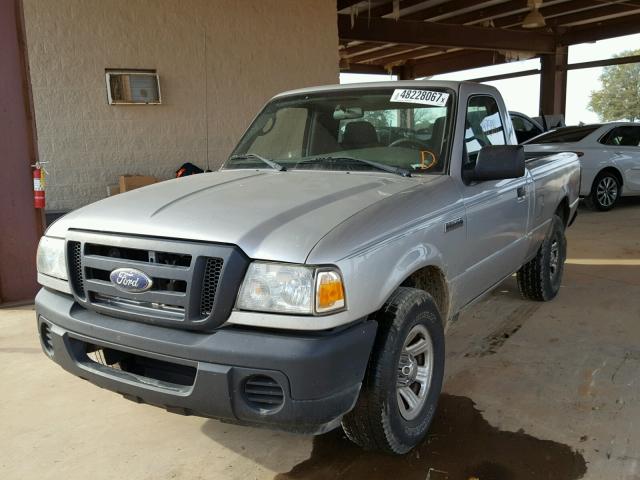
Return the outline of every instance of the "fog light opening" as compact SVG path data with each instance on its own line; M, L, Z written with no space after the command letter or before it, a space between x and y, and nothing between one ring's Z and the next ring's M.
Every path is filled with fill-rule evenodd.
M249 406L261 413L271 413L280 408L284 403L284 392L281 386L276 380L269 376L265 375L253 375L245 380L243 390L245 399Z
M54 353L52 338L52 334L50 325L46 322L42 321L40 325L40 336L41 342L43 349L48 356L53 357Z

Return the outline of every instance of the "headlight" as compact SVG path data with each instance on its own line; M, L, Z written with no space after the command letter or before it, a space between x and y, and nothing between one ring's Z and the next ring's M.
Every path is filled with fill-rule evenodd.
M319 269L307 266L261 262L253 262L249 267L239 293L237 304L238 309L268 312L288 313L309 315L315 313L325 313L345 307L344 290L340 274L334 269Z
M65 258L65 240L61 239L44 236L40 240L37 252L37 269L39 273L58 278L63 280L67 280L67 272Z

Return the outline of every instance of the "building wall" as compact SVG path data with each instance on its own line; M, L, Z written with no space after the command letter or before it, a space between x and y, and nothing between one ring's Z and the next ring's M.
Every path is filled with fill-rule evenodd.
M119 174L145 174L169 179L183 162L191 162L201 167L218 168L255 114L272 95L283 90L338 81L337 34L335 0L23 0L40 160L48 161L47 206L48 210L73 209L106 196L106 185L117 183ZM105 73L108 68L156 69L160 78L163 105L112 106L107 103ZM207 165L207 122L209 164Z

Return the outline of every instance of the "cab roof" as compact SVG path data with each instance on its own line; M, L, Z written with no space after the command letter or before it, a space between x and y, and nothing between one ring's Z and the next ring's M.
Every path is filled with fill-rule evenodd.
M361 83L337 84L322 85L292 90L283 92L273 97L275 99L283 97L326 92L335 92L366 89L403 88L410 88L414 89L431 87L440 88L447 88L458 92L462 85L467 85L476 88L480 91L485 92L491 91L497 94L497 89L491 86L474 82L458 81L422 80L402 80L398 81L371 82Z

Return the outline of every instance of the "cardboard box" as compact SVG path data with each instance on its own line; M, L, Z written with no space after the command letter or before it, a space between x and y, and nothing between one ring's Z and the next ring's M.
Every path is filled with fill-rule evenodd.
M107 191L107 196L112 196L117 194L120 193L120 185L118 184L112 184L114 185L109 185L106 187Z
M135 175L121 175L119 178L119 185L120 193L128 191L148 185L158 182L156 178L151 176Z

